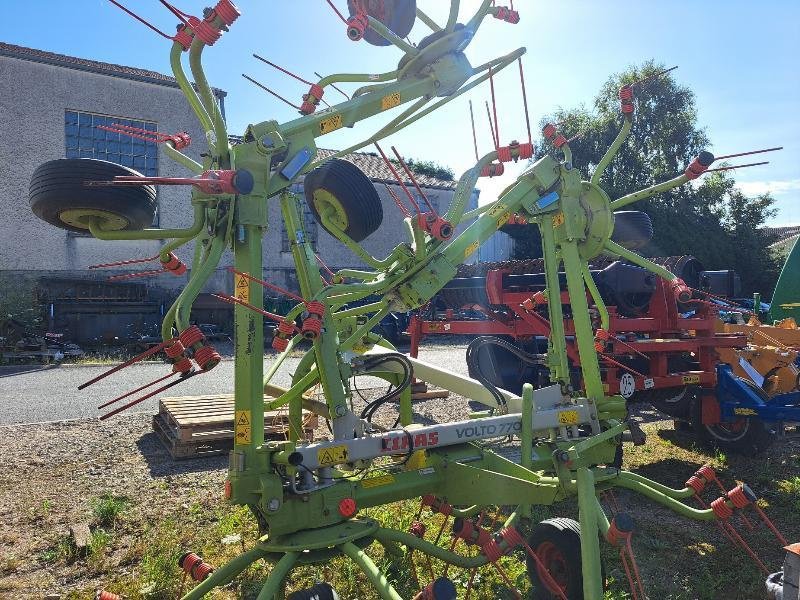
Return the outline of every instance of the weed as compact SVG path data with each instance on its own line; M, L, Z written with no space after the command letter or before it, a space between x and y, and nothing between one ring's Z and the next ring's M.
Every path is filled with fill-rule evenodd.
M71 537L67 535L63 535L58 538L55 543L43 551L39 555L39 560L44 563L54 563L59 561L63 561L67 563L73 562L77 557L77 550Z
M110 494L106 494L94 499L91 503L92 510L97 524L102 527L113 527L121 514L127 507L129 502L126 498L114 496Z

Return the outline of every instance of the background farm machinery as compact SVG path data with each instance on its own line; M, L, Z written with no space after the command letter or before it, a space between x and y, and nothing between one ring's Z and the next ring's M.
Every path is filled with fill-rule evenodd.
M459 24L459 1L452 0L446 25L440 26L410 1L350 3L350 18L342 16L349 39L399 47L404 55L396 70L379 75L333 75L311 85L295 121L250 124L240 145L229 146L226 127L202 69L201 56L240 15L229 0L222 0L199 19L169 7L183 22L173 39L172 66L177 80L207 132L209 150L201 166L180 152L187 142L183 135L163 136L165 152L198 176L185 179L148 178L102 161L52 161L33 174L32 210L55 226L86 230L101 239L170 239L157 259L163 270L183 274L188 268L172 251L193 240L195 247L190 280L163 320L163 343L83 385L89 385L161 349L172 362L172 371L151 383L147 392L111 411L105 418L192 377L208 374L219 363L219 355L189 318L192 305L226 249L232 246L235 313L235 439L224 493L229 502L250 507L263 535L255 547L215 570L191 552L180 559L181 566L198 584L184 598L199 598L230 581L258 560L275 564L257 598L282 598L292 567L347 555L382 599L400 600L398 585L416 585L416 598L455 598L455 585L431 566L423 581L414 566L416 557L472 572L483 567L501 570L500 559L519 551L525 558L535 598L601 599L605 585L599 547L601 537L619 549L635 599L645 597L629 544L634 522L624 513L608 517L597 495L618 486L637 492L689 519L718 522L731 538L754 554L730 523L730 516L746 509L760 515L782 543L786 541L763 514L751 489L742 483L698 509L687 504L717 478L705 467L676 490L620 468L620 446L630 429L625 398L603 386L597 343L614 344L611 313L606 310L588 267L603 251L622 257L659 277L655 288L685 304L692 292L678 276L612 241L616 209L701 176L715 159L706 151L671 181L613 201L597 183L630 131L635 105L633 84L620 89L623 128L589 182L572 167L569 142L551 124L544 130L555 151L534 162L494 203L466 213L466 203L479 177L501 173L503 163L532 158L532 141L496 145L462 176L447 212L405 207L407 240L382 259L370 256L358 243L379 228L382 212L373 184L353 165L334 157L315 162L315 138L415 99L412 105L357 148L391 134L471 88L521 57L524 48L474 68L463 53L487 15L512 24L520 21L518 12L485 0L467 21ZM562 296L562 270L567 303L544 301L550 326L546 351L538 357L548 366L548 384L513 393L399 353L372 330L389 312L415 309L427 303L457 272L457 268L516 212L537 225L543 236L545 298ZM280 202L301 292L297 296L261 279L267 198ZM490 410L443 424L414 424L410 388L414 376L483 403ZM324 274L304 231L301 198L287 192L292 182L305 172L305 197L320 225L363 259L369 268ZM185 230L151 230L155 184L191 185L195 223ZM418 498L420 507L408 532L389 528L360 512L365 508ZM291 387L276 398L264 400L265 387L301 339L314 343L295 370ZM395 561L407 561L414 574L410 582L391 582L366 551L376 542ZM530 524L532 504L548 505L576 496L580 521L559 518ZM352 399L357 376L384 378L393 388L356 412ZM264 411L288 405L290 433L288 441L264 441ZM308 443L301 438L304 408L329 420L332 439ZM365 84L346 101L317 111L326 87L347 81ZM272 346L281 353L264 374L263 317L279 322ZM263 310L264 287L294 299L295 305L283 316ZM399 413L394 427L380 427L371 419L377 409L395 402ZM416 17L434 31L414 47L403 41ZM518 438L516 463L485 446L490 439L506 447L511 436ZM445 516L438 536L427 535L422 513ZM293 598L334 597L329 585L295 592ZM184 73L180 56L187 50L197 92ZM569 363L571 354L579 359L583 376L576 382ZM323 401L309 400L304 393L318 385ZM439 543L453 516L449 548ZM143 391L141 387L107 403L112 404ZM599 317L590 315L587 290ZM57 193L44 183L59 182Z
M745 322L725 323L720 317L721 311L727 320L742 321L741 307L729 300L739 295L739 278L733 271L706 271L691 255L651 259L688 283L695 290L691 301L679 303L662 279L635 265L605 257L590 263L591 276L608 309L612 335L596 340L604 383L609 393L619 393L630 402L646 402L683 424L688 424L700 438L725 450L752 454L764 449L785 426L800 422L800 395L798 391L800 334L791 318L773 326L762 325L754 317ZM519 394L524 382L549 382L548 366L536 358L546 351L550 327L546 312L544 265L542 259L461 266L458 273L429 304L410 319L411 355L416 357L420 341L427 335L453 334L491 336L474 341L467 355L471 376ZM627 224L638 222L640 234L637 239L628 232L627 245L641 245L648 240L647 218L643 213L627 213ZM567 347L575 387L581 386L580 360L574 344ZM567 336L574 336L568 295L562 292ZM588 297L594 322L600 318Z

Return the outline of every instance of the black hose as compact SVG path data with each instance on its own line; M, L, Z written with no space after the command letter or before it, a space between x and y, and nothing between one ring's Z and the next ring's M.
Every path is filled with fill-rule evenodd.
M361 413L361 418L371 422L372 418L377 410L384 404L393 400L400 396L411 384L413 377L413 368L408 358L401 354L396 353L378 355L365 361L364 366L365 371L371 370L380 365L387 363L395 363L400 365L403 369L402 380L398 386L390 390L385 394L369 402L364 408Z
M538 365L542 364L542 355L532 354L524 351L507 341L497 337L491 336L481 336L474 339L468 346L466 352L466 361L471 373L475 374L478 381L489 390L499 407L507 409L507 402L505 397L495 385L485 376L480 367L479 351L481 347L492 345L498 346L512 353L524 363Z

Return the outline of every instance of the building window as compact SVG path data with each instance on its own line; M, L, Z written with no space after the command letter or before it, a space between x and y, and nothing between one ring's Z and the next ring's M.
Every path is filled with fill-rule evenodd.
M314 252L317 252L318 234L317 223L307 203L308 202L302 201L305 236L305 240L310 243ZM283 222L281 228L281 252L291 252L291 245L285 222ZM290 188L290 192L302 197L303 193L303 186L300 182L299 184L293 184Z
M91 158L109 161L134 169L147 176L157 176L158 172L157 156L158 156L157 144L104 130L99 127L119 124L144 129L148 131L157 131L157 124L153 122L127 119L91 113L66 110L65 115L65 138L66 158Z
M155 143L104 130L99 127L116 124L129 126L151 131L157 131L157 123L153 122L115 117L93 113L67 110L65 114L65 140L66 158L90 158L108 161L131 168L147 176L158 176L158 149ZM158 210L153 223L154 228L159 225L159 215ZM72 233L78 237L85 234Z

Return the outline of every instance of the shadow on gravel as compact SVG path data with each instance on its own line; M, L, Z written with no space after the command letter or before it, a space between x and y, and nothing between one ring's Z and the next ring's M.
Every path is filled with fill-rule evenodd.
M49 370L58 369L60 365L11 365L5 366L0 366L0 378L12 377L18 375Z
M176 461L171 456L160 441L154 432L149 432L138 439L136 444L149 469L150 475L155 478L181 474L226 469L228 464L228 458L227 454Z

